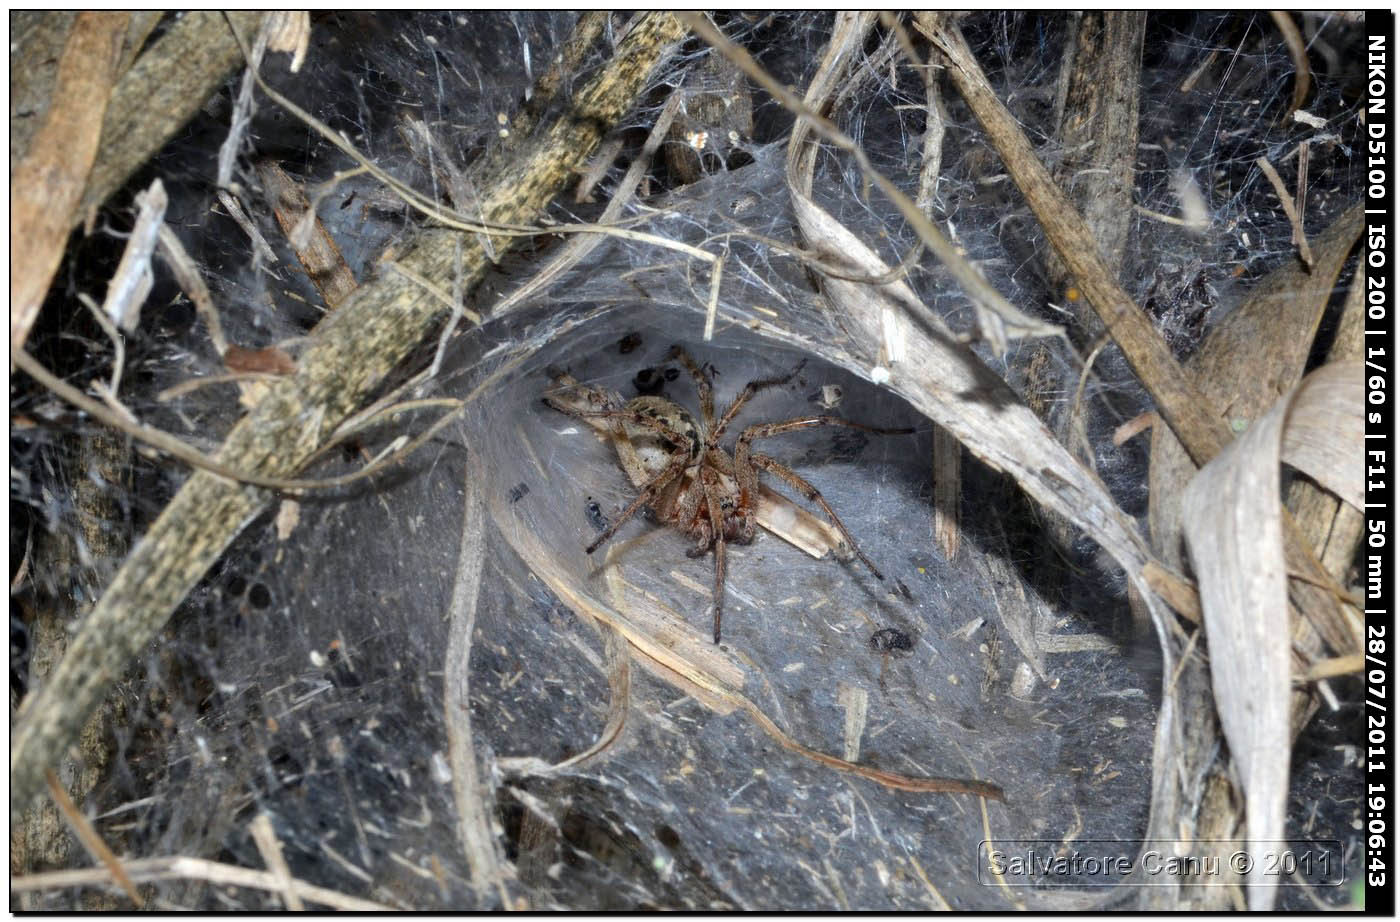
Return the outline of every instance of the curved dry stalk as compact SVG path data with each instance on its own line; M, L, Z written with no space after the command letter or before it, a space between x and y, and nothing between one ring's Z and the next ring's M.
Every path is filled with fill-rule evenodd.
M1295 67L1295 79L1291 102L1288 110L1285 114L1285 120L1290 119L1295 111L1300 109L1310 89L1311 81L1311 73L1303 37L1288 12L1277 10L1270 10L1270 16L1284 39Z

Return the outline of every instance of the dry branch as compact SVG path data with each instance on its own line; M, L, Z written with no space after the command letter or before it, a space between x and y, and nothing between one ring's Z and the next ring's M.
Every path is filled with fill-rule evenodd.
M247 34L255 31L262 13L197 11L186 13L132 65L113 88L103 128L101 146L78 212L82 214L106 201L197 113L215 91L243 61L230 24Z

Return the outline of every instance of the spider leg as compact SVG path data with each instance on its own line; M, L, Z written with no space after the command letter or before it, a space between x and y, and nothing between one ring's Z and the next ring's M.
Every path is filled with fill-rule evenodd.
M912 434L916 430L910 427L887 428L870 426L840 417L825 415L819 415L796 418L782 422L758 424L747 427L741 435L739 442L745 442L757 438L764 438L788 432L827 426L840 426L883 435Z
M603 390L582 385L567 376L561 376L555 380L560 384L559 392L547 394L542 397L542 402L553 409L567 414L576 416L583 412L590 412L563 398L565 394L574 399L584 399L590 406L602 408L603 412L621 409L614 396Z
M763 390L784 385L798 375L806 364L806 359L802 359L788 374L750 381L724 412L723 416L711 431L709 444L714 445L741 408L757 393Z
M669 465L642 487L641 491L634 499L592 543L585 548L586 553L591 554L614 535L620 526L632 517L638 510L651 503L659 492L684 471L690 459L689 452L678 449Z
M718 477L711 468L701 468L701 480L715 551L714 623L714 643L720 643L726 569L726 547L724 521L720 503Z
M708 372L703 366L699 366L684 348L678 345L673 345L670 355L681 362L692 376L700 401L704 426L707 431L713 427L715 419L714 414L713 388Z
M704 457L705 463L713 467L721 473L727 476L734 477L733 463L728 454L720 448L711 448L706 452Z
M744 516L744 530L750 532L758 488L756 467L760 467L774 474L798 490L810 501L818 503L855 553L876 577L883 580L883 574L860 549L854 538L817 489L786 466L766 455L752 452L751 441L788 432L824 426L841 426L879 434L907 434L915 431L908 428L882 428L870 426L835 416L809 416L776 423L758 424L747 427L736 442L734 453L734 466L740 490L739 504Z
M702 515L702 508L705 502L705 491L701 475L697 472L696 476L680 493L674 505L673 521L683 533L696 539L696 544L685 553L692 559L702 557L709 551L713 541L713 531L706 515Z
M663 420L626 407L597 410L586 410L565 404L552 402L550 397L544 397L545 402L554 409L580 419L621 419L651 429L676 446L690 448L689 439Z
M757 474L750 462L751 442L757 438L765 438L783 433L822 426L842 426L878 434L911 434L914 430L910 428L894 428L890 429L873 427L834 416L808 416L777 423L757 424L747 427L736 442L733 457L734 475L740 489L739 504L745 515L745 531L752 534L752 519L757 500Z
M877 579L884 580L884 575L860 548L856 540L817 488L786 466L769 456L757 452L748 458L753 464L770 472L801 492L806 499L818 504L849 546Z

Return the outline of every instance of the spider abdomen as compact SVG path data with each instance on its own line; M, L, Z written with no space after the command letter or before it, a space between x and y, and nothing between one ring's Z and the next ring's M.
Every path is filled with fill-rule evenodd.
M683 448L689 453L691 465L699 459L704 440L692 414L673 402L659 396L642 396L627 402L625 409L660 422L685 441L683 445L672 445L669 437L639 421L624 419L624 428L636 451L639 462L648 474L654 476L662 471L673 461L676 451Z

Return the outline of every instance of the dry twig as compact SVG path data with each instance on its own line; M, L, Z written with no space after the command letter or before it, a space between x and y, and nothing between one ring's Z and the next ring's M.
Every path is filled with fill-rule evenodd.
M1263 156L1256 158L1256 164L1271 183L1288 218L1292 229L1292 242L1298 249L1300 259L1310 271L1314 265L1314 259L1304 230L1301 216L1297 209L1294 199L1290 196L1282 179L1273 165ZM1301 194L1303 181L1300 176L1299 194Z

